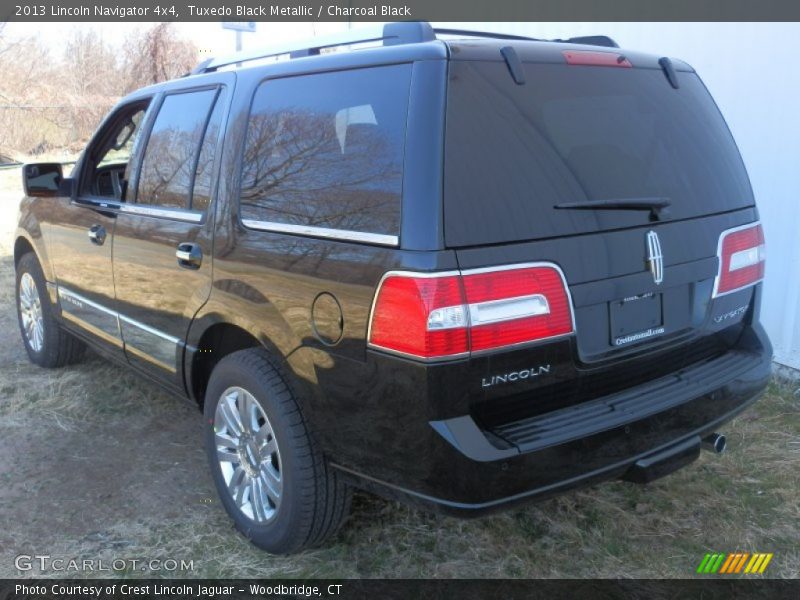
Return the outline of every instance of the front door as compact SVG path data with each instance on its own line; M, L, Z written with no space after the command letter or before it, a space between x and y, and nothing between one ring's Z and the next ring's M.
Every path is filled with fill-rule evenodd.
M145 98L120 108L109 118L93 140L76 169L77 191L75 198L54 203L50 216L49 249L55 273L59 303L66 325L81 333L94 337L100 349L123 358L122 343L117 316L114 307L115 298L112 268L112 239L117 217L116 209L124 202L125 173L144 122L149 100Z
M198 89L166 93L160 99L138 171L130 184L135 193L118 215L113 240L114 274L116 305L126 356L132 364L177 390L183 389L181 366L185 339L190 322L210 294L212 259L213 201L228 95L225 84L232 84L232 73L219 74L214 84Z

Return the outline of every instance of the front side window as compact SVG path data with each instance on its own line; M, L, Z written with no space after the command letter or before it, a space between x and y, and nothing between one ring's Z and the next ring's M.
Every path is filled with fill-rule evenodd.
M100 132L96 142L89 148L85 175L81 179L81 194L119 200L124 200L124 193L130 167L130 158L134 154L136 144L140 142L142 125L150 100L136 102L120 109L113 115L104 130Z
M399 229L405 130L411 71L411 65L390 66L294 77L267 81L255 93L247 133L242 172L241 215L243 220L378 234L397 234Z
M164 100L151 130L142 164L136 199L137 203L171 208L190 209L190 197L202 141L208 122L210 112L218 93L216 89L168 95Z
M99 161L98 166L103 166L111 164L126 164L129 162L134 144L138 137L140 130L141 123L145 114L146 106L133 110L135 111L118 124L118 128L114 133L112 142Z

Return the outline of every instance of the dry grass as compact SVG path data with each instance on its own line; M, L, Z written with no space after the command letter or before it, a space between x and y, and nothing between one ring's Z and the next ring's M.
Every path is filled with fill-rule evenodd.
M237 535L217 501L200 446L202 419L194 407L168 396L124 371L92 356L76 367L48 372L29 365L19 341L14 312L9 218L14 184L0 175L0 428L0 517L0 577L16 576L12 558L21 553L80 559L171 558L194 560L194 571L185 575L208 577L690 577L705 552L759 551L776 553L766 575L773 577L798 577L800 570L800 402L792 386L774 383L763 400L726 428L730 451L721 457L704 454L697 463L645 488L617 481L479 520L464 521L424 513L362 494L355 496L353 515L339 536L327 547L284 559L263 554Z

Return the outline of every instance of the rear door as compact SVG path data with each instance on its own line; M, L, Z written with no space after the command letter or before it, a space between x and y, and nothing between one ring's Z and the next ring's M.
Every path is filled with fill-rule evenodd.
M132 197L118 215L113 244L116 302L127 359L134 365L175 388L182 389L181 365L185 337L192 318L208 297L211 283L214 201L219 160L229 96L232 91L234 74L228 73L219 75L202 87L165 93L158 101L158 107L135 178L131 182Z
M463 269L537 261L555 262L565 273L575 312L577 351L582 364L605 361L695 337L700 330L714 326L707 320L717 266L717 244L722 230L756 220L753 196L739 153L720 113L696 73L680 65L675 89L655 59L605 53L615 60L597 61L597 50L584 54L549 47L543 54L521 44L519 49L525 84L516 83L498 51L496 61L452 60L449 76L445 160L444 212L446 245L456 250Z

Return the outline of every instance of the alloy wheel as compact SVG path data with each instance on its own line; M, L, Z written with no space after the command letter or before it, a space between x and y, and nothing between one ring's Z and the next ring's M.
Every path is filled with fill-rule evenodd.
M240 387L230 387L222 394L216 408L214 423L216 454L228 492L238 508L246 517L259 523L270 522L277 513L283 490L282 467L278 445L273 429L262 406L252 394Z
M21 276L19 290L19 308L22 322L23 330L26 340L32 349L36 352L41 352L44 345L44 324L40 297L35 280L30 273L25 273Z

